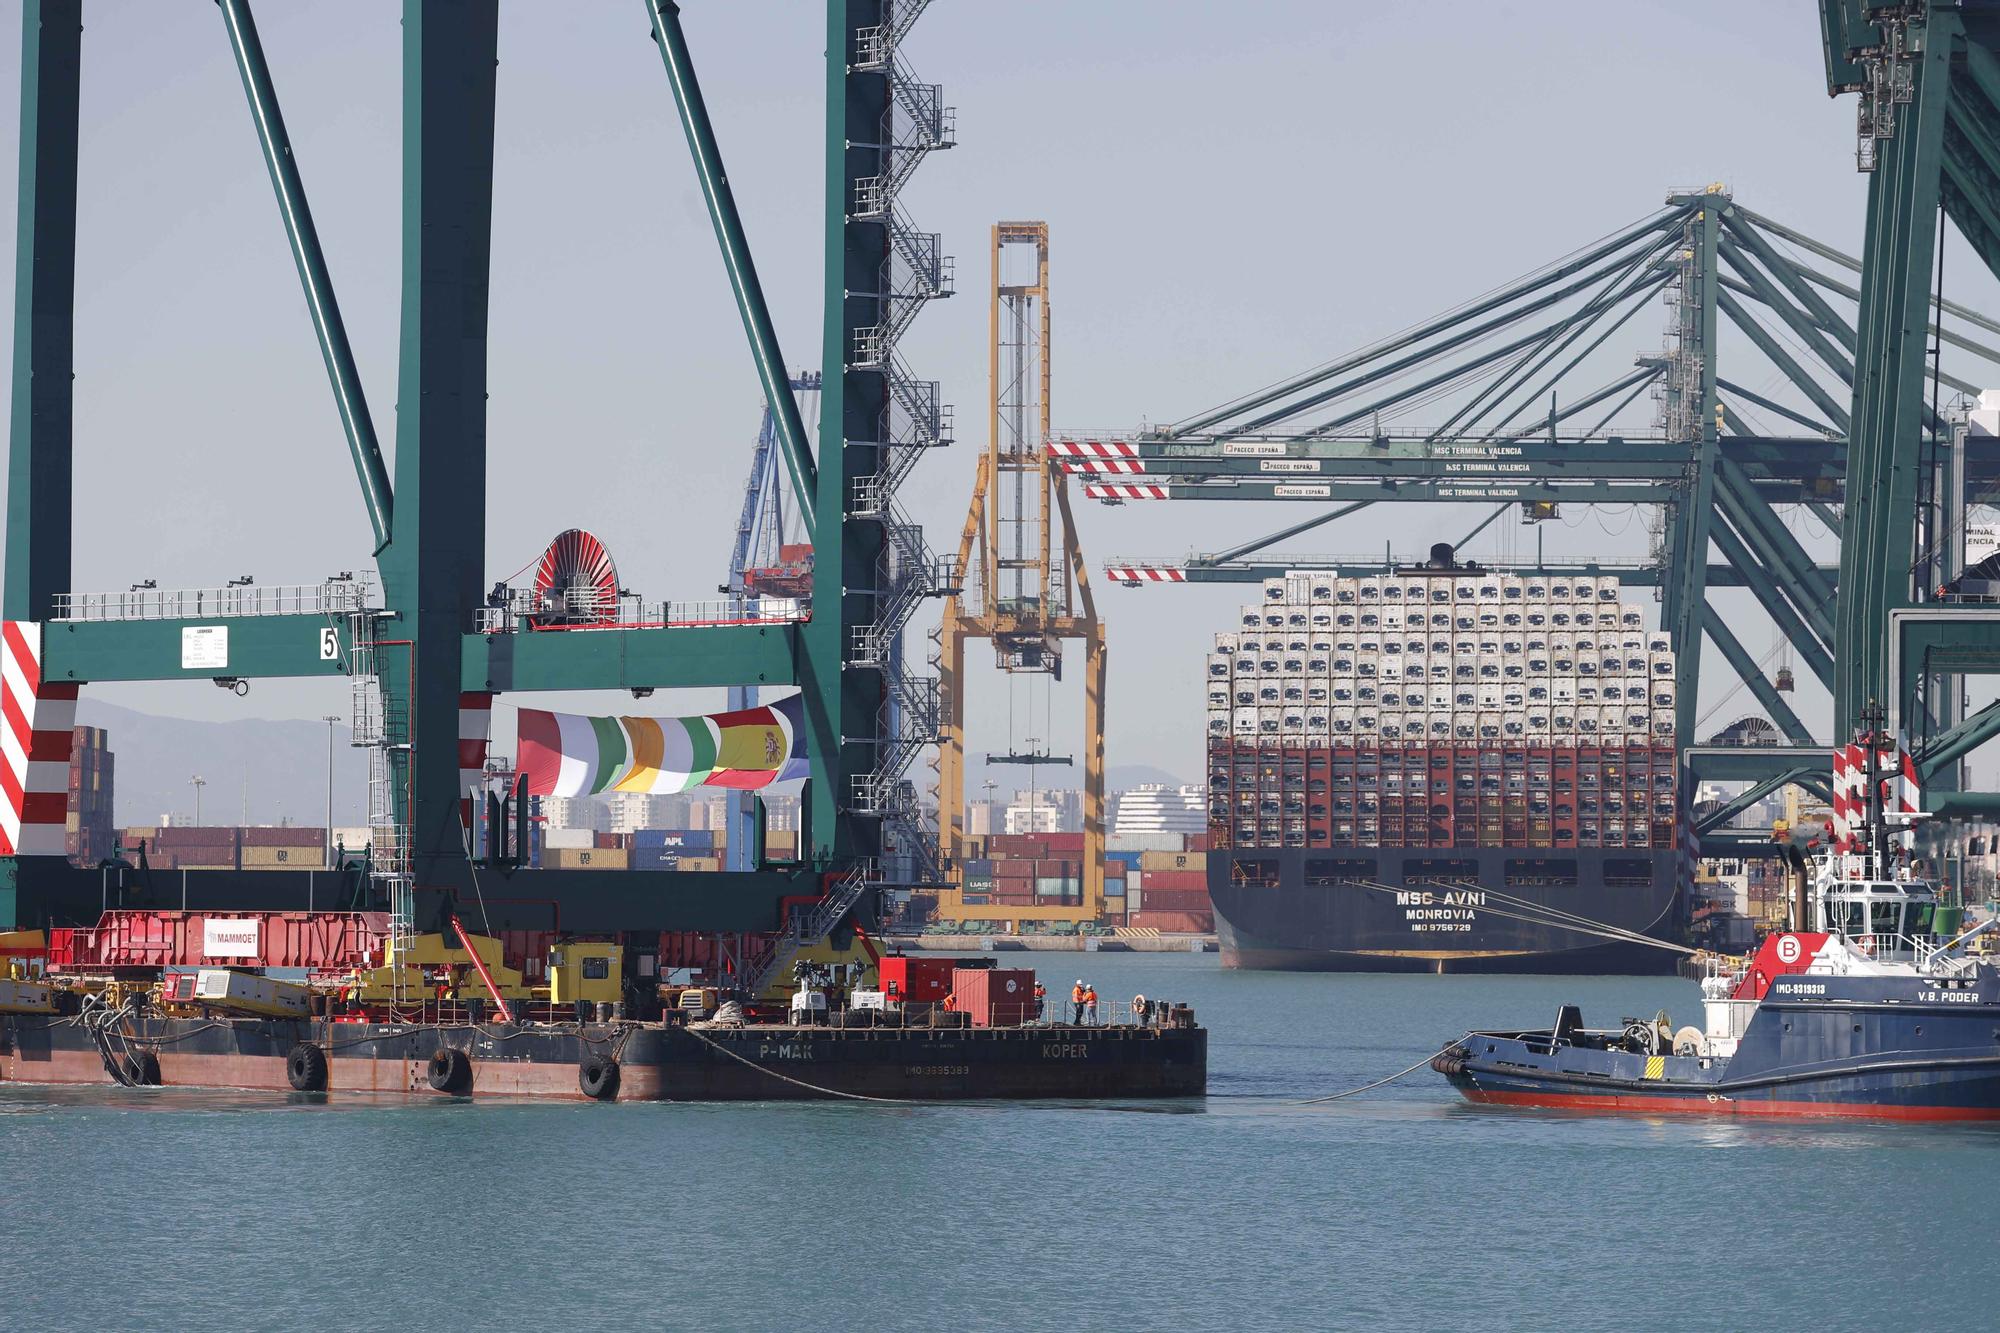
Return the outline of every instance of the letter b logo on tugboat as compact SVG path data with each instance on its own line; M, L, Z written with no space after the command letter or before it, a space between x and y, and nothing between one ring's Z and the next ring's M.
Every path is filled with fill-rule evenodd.
M1799 962L1802 952L1802 946L1797 936L1787 935L1780 938L1777 944L1777 956L1782 963L1789 965Z

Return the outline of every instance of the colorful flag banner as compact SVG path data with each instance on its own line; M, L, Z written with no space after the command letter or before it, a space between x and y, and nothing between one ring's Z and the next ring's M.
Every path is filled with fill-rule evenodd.
M517 721L518 768L526 778L528 795L568 797L620 792L656 795L682 792L703 786L765 791L775 787L793 788L809 774L800 698L796 694L771 705L723 713L682 717L595 717L521 708Z

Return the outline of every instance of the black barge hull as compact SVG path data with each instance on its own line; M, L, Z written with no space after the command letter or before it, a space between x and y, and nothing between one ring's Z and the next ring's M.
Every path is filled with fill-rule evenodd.
M100 1038L76 1019L0 1015L0 1082L113 1085L133 1078L162 1085L341 1094L406 1094L648 1101L761 1101L873 1097L902 1100L1158 1098L1200 1096L1206 1091L1206 1031L1198 1027L841 1028L768 1026L701 1028L632 1023L551 1026L398 1024L132 1017ZM292 1078L299 1065L322 1066L320 1086L299 1089Z

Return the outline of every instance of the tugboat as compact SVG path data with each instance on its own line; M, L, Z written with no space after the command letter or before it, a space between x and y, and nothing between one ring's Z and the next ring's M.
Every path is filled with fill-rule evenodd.
M1578 1007L1564 1004L1550 1030L1470 1032L1432 1058L1431 1066L1474 1103L1622 1112L1874 1117L1907 1120L2000 1119L2000 968L1967 953L1964 946L1994 922L1946 938L1936 883L1912 873L1909 830L1917 820L1913 766L1901 746L1866 731L1836 762L1835 836L1813 886L1810 916L1794 908L1794 930L1767 937L1751 960L1715 960L1702 981L1704 1025L1675 1028L1665 1013L1606 1029L1584 1028ZM1884 785L1904 793L1895 816L1885 815ZM1898 765L1885 783L1877 763L1885 757Z

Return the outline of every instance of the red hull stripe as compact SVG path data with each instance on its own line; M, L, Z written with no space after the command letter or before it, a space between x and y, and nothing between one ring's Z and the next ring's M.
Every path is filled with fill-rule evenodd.
M64 825L67 817L69 799L67 791L51 792L29 792L24 794L21 801L21 820L23 825Z
M1882 1105L1866 1103L1718 1098L1711 1102L1706 1096L1606 1095L1478 1090L1462 1090L1467 1100L1479 1103L1616 1113L1650 1112L1687 1114L1850 1117L1921 1121L1982 1120L2000 1119L2000 1107L1969 1107Z

